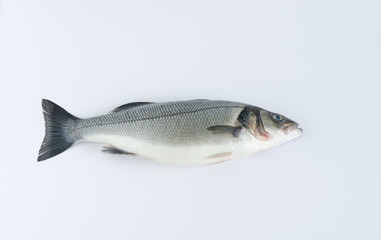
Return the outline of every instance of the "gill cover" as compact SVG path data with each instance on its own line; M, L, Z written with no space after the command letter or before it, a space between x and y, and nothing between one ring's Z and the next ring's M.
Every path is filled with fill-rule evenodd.
M260 113L261 109L256 107L245 107L241 112L238 118L238 121L256 138L260 140L265 141L269 139L270 137L269 133L265 130L262 119Z

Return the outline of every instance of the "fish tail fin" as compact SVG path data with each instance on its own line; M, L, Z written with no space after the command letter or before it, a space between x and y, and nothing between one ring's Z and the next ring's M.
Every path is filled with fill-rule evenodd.
M80 119L76 117L67 112L66 110L49 100L43 99L42 101L42 105L45 122L45 136L43 142L39 151L38 160L36 161L42 161L48 159L57 155L63 152L72 146L77 139L75 132L75 122Z

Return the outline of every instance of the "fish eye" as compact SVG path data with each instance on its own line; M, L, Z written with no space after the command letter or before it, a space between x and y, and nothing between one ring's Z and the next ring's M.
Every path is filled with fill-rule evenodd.
M272 118L276 121L281 121L283 118L281 115L277 114L272 114Z

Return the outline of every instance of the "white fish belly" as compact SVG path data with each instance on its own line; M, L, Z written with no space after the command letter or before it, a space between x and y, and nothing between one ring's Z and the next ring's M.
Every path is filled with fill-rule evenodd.
M149 142L137 141L137 140L126 136L108 135L92 135L84 138L85 141L94 142L105 143L122 150L150 159L154 160L160 163L169 165L190 166L208 165L223 162L231 159L248 155L258 151L260 149L253 147L252 136L242 136L245 140L243 141L229 142L217 145L202 145L180 146L175 146L155 145Z

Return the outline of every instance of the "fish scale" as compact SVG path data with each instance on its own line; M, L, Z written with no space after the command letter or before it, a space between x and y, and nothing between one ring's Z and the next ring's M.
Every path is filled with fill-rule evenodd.
M208 127L215 125L225 125L234 124L236 117L230 114L235 109L241 110L246 106L242 104L220 101L220 102L201 100L198 101L154 104L125 110L120 112L82 120L78 124L77 135L82 136L87 136L100 133L105 134L114 134L122 136L129 136L138 139L158 143L173 145L195 144L217 142L220 138L210 134L207 130Z

